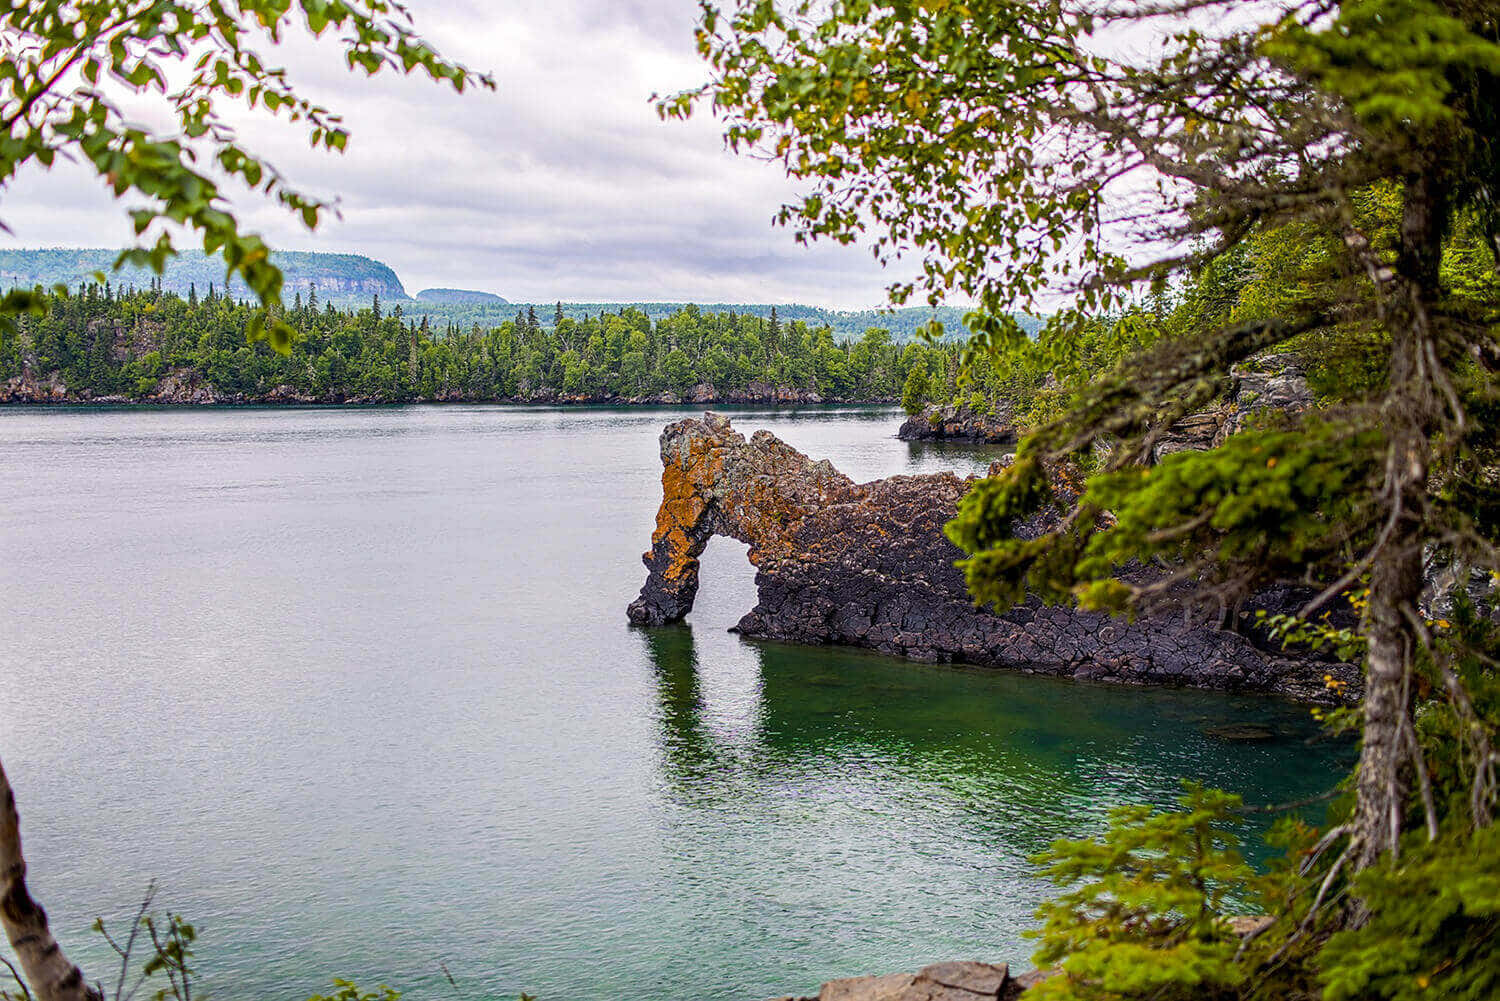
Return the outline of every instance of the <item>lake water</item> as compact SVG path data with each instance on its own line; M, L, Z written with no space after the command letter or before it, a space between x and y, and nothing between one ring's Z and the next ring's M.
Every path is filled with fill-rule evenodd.
M716 539L705 556L704 585L688 626L648 632L626 626L659 498L658 431L688 411L421 407L360 410L0 410L0 751L19 798L35 894L90 977L114 980L91 920L127 914L153 878L160 901L200 926L199 964L219 1001L303 1000L335 975L402 988L409 998L513 998L524 989L547 1001L757 1001L839 976L900 970L951 957L1026 962L1031 911L1047 892L1025 859L1057 837L1096 833L1111 803L1172 800L1183 776L1230 788L1262 804L1316 794L1331 785L1348 751L1315 742L1307 709L1267 699L1084 686L1031 677L910 664L850 651L753 644L725 631L755 600L743 546ZM742 432L764 427L857 478L986 466L983 452L900 443L893 410L729 411ZM1255 744L1225 742L1207 730L1243 720L1269 724L1281 737Z

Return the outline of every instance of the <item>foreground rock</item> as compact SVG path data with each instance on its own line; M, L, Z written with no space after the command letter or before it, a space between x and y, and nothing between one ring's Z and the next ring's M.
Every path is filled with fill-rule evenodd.
M826 461L814 461L764 430L747 440L719 415L670 424L661 437L663 499L650 552L643 557L650 573L639 597L627 610L631 623L655 626L680 620L692 609L699 583L699 557L712 537L720 534L746 543L756 572L758 602L736 627L746 636L804 643L860 646L919 661L956 661L1094 681L1278 693L1302 699L1326 701L1325 672L1357 687L1357 672L1341 665L1316 664L1261 649L1249 638L1179 612L1129 621L1075 609L1028 604L1000 614L973 606L955 561L964 555L941 532L973 480L948 473L895 477L858 485Z
M897 437L907 441L940 440L996 444L1011 444L1017 441L1017 431L1009 416L977 412L968 406L950 404L943 406L930 406L920 414L909 417L898 430Z
M914 974L905 973L831 981L823 985L818 994L812 997L786 996L775 1001L1011 1001L1047 975L1034 972L1011 978L1006 964L995 965L970 961L936 963Z

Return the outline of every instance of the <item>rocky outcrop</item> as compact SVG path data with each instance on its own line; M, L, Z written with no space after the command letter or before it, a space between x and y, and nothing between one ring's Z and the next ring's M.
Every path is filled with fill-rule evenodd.
M1064 973L1060 968L1036 969L1013 977L1007 964L993 964L971 961L949 961L930 965L914 974L903 973L842 979L824 983L817 994L812 996L783 996L773 1001L1015 1001L1032 987ZM1269 916L1232 916L1227 919L1230 930L1241 938L1259 935L1275 922Z
M163 404L179 404L210 405L226 402L225 398L207 379L202 379L196 371L189 369L174 369L159 380L155 389L146 397L149 402Z
M1241 691L1275 692L1306 699L1324 699L1324 672L1357 685L1357 673L1341 666L1313 665L1261 649L1251 639L1180 612L1128 621L1082 610L1029 603L999 614L973 605L955 561L964 556L941 531L974 479L946 473L891 478L858 485L827 462L812 460L764 430L747 440L724 417L708 413L704 419L674 422L661 435L663 497L650 550L644 557L649 574L639 597L627 610L631 623L650 626L681 620L692 608L699 584L699 557L712 537L720 534L746 543L757 574L758 603L736 626L745 636L814 644L836 643L865 647L919 661L954 661L1097 681L1161 684Z
M942 440L997 444L1009 444L1017 441L1017 429L1008 414L980 413L965 405L948 404L944 406L929 406L920 414L909 417L898 430L897 438L910 441Z
M831 401L813 389L793 387L778 387L764 382L752 381L741 389L729 389L721 392L709 383L698 384L688 393L684 402L697 404L710 403L795 405L800 404L819 404ZM887 400L871 400L862 402L891 402Z
M775 1001L1009 1001L1043 978L1033 973L1011 978L1007 964L996 965L970 961L935 963L914 974L904 973L837 980L824 983L817 995L810 997L786 996Z
M1308 384L1304 366L1296 356L1287 353L1263 356L1232 368L1230 388L1222 402L1209 409L1185 416L1160 437L1153 448L1153 457L1156 461L1175 452L1209 449L1221 445L1228 436L1251 427L1258 416L1273 412L1300 414L1312 408L1317 401Z
M0 404L67 403L72 395L58 373L53 373L43 380L29 375L13 377L0 384Z
M1317 401L1309 386L1305 368L1300 359L1289 353L1262 356L1234 367L1232 371L1233 385L1229 398L1232 413L1227 423L1226 434L1232 434L1245 428L1253 415L1270 410L1291 414L1300 414L1312 408Z
M1015 1001L1032 987L1064 973L1060 968L1036 969L1012 977L1008 964L993 964L971 961L949 961L930 965L914 974L903 973L842 979L826 982L815 996L783 996L773 1001L991 1001ZM1257 936L1273 924L1274 918L1267 916L1232 916L1227 918L1229 929L1240 938Z

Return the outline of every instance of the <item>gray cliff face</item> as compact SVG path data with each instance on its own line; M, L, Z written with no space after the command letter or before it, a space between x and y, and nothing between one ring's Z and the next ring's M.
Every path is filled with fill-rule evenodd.
M1231 386L1222 403L1212 408L1187 415L1176 423L1158 440L1152 454L1156 461L1175 452L1213 448L1222 444L1228 436L1250 428L1258 418L1272 413L1299 414L1312 408L1316 401L1307 381L1305 370L1297 359L1289 354L1264 355L1253 363L1235 366L1231 373Z
M817 463L763 430L747 441L720 416L674 423L662 433L663 497L651 551L644 556L649 572L640 596L628 609L629 619L640 626L678 621L691 610L698 586L698 557L715 534L746 542L757 576L758 602L736 627L745 636L811 644L835 643L864 647L918 661L954 661L1101 682L1187 686L1234 691L1272 692L1312 700L1326 700L1325 672L1357 686L1358 672L1343 665L1316 663L1261 649L1251 639L1181 610L1128 621L1082 610L1029 603L999 614L973 605L956 562L964 555L941 531L974 479L946 473L855 483L825 461Z

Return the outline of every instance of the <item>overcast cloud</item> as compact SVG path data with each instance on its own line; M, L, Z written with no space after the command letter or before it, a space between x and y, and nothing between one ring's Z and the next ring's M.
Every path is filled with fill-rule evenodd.
M295 127L254 125L243 135L304 190L341 196L343 220L330 219L314 235L272 207L241 201L244 219L279 248L364 253L394 266L411 293L431 285L481 289L518 301L602 301L799 302L846 309L884 304L884 285L906 274L883 275L864 248L800 247L770 218L796 191L777 166L733 156L723 149L717 124L704 117L689 123L659 121L648 97L700 83L705 73L693 48L694 0L410 0L419 29L447 55L496 75L499 91L454 94L423 79L358 78L343 72L335 46L296 43L281 52L296 85L343 115L353 136L345 156L312 153ZM121 207L83 170L66 168L25 174L4 193L0 213L14 231L6 246L115 246L130 239Z

